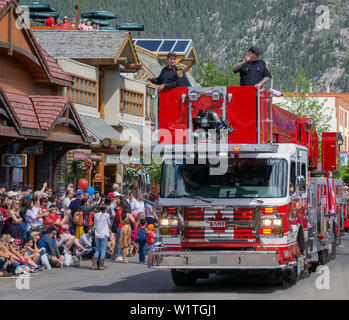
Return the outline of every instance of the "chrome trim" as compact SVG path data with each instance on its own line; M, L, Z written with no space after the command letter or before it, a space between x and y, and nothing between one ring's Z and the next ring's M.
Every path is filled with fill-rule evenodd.
M262 252L252 251L190 251L186 252L182 251L158 251L149 254L148 263L148 267L154 269L237 269L283 269L291 267L294 263L280 265L278 259L278 253L275 251L266 251Z

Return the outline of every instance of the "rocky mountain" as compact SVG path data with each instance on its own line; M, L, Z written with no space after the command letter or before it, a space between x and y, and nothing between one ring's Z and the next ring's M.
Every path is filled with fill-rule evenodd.
M121 17L114 22L139 22L145 25L144 38L192 38L196 45L200 61L214 59L219 65L224 66L242 58L250 46L256 44L262 48L264 52L262 59L268 63L274 77L274 87L282 90L291 89L290 77L296 75L302 67L307 78L311 79L314 90L320 91L342 91L349 92L349 2L345 0L326 0L322 1L298 0L246 0L242 1L232 0L97 0L47 0L59 10L61 15L75 16L74 4L81 3L81 13L99 9L117 12Z

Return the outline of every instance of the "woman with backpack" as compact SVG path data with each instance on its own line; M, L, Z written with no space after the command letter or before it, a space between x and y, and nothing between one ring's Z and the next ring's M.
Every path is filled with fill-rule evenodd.
M93 259L92 260L92 269L95 270L99 269L100 270L104 270L104 263L107 247L109 236L110 218L107 212L106 206L99 206L94 214L95 238L96 247L96 251Z

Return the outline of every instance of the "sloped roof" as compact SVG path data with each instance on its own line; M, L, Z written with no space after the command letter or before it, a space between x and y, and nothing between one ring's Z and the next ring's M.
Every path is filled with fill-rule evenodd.
M33 106L32 102L28 96L24 96L10 93L6 93L6 99L20 127L21 128L41 130L41 128Z
M73 115L73 117L81 134L85 139L87 134L79 116L69 97L53 96L27 96L6 92L0 86L0 96L4 101L10 116L14 121L16 127L20 134L24 135L46 137L56 124L57 121L60 120L64 112L69 108Z
M63 70L38 43L29 27L22 28L27 35L33 47L37 54L37 57L46 73L49 80L53 83L64 86L69 86L74 83L72 78L67 74ZM13 0L0 0L0 19L6 13L8 8L12 3L15 7L19 6L17 1Z
M43 55L43 57L46 63L49 73L53 79L59 82L64 82L69 84L70 85L74 83L73 79L66 73L63 70L47 52L38 44L38 46Z
M108 60L115 59L129 41L135 53L134 44L131 40L129 32L117 31L103 31L59 30L35 30L33 32L37 40L44 48L48 53L56 59L61 58L68 58L77 60L92 59L96 59L100 60L104 59ZM138 63L137 55L135 55L135 63Z
M120 133L104 121L104 120L97 116L82 114L84 113L79 113L79 115L87 131L88 135L92 136L94 139L102 141L103 140L107 138L114 140L120 140Z
M7 7L10 2L14 2L16 1L8 0L0 0L0 13Z
M159 76L161 72L163 67L161 65L158 61L157 57L155 58L149 55L138 50L137 49L137 54L140 60L140 61L146 70L150 72L154 77L158 77Z

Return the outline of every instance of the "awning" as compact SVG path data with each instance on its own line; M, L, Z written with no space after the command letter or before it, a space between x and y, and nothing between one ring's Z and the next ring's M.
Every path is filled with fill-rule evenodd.
M23 138L29 138L40 139L48 141L77 144L86 144L86 132L82 124L74 105L68 97L56 96L47 96L37 95L33 96L21 95L5 91L1 86L0 88L0 112L13 126L17 131L18 135ZM58 125L66 124L71 128L70 132L61 132L61 130L55 130ZM14 135L10 131L5 128L3 133L5 136L9 134Z
M98 144L105 139L110 139L114 141L120 142L120 133L98 116L79 113L79 115L88 134L88 136L92 138L93 142L93 144Z

